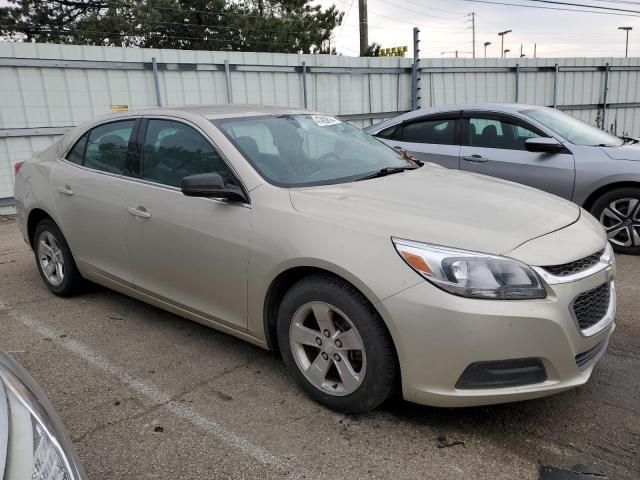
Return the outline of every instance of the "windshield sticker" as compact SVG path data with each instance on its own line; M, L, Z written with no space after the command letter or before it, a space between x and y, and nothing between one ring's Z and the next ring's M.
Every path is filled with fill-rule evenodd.
M334 117L329 116L325 115L311 115L312 118L317 125L322 127L334 125L342 123L340 120Z

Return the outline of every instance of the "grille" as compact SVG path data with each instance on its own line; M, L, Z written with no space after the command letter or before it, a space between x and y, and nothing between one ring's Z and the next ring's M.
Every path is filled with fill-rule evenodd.
M603 340L589 350L577 355L575 359L577 366L582 370L587 368L598 358L600 354L606 346L606 340Z
M573 262L560 265L548 266L543 267L546 271L555 276L566 276L581 272L597 264L604 253L604 249L594 254Z
M572 304L573 312L581 330L588 329L600 321L605 315L608 309L610 300L610 285L607 283L579 295L575 298Z

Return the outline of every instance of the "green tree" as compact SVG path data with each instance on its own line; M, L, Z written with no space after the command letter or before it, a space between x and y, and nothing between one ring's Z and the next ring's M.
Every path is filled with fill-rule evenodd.
M86 45L131 46L162 48L301 53L328 53L333 29L341 23L344 14L334 6L323 9L320 5L311 5L308 0L59 0L9 0L9 6L0 7L0 37L16 40Z

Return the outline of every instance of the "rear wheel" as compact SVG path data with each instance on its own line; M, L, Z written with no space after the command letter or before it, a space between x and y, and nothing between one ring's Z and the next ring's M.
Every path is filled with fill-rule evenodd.
M591 209L591 213L600 220L606 231L610 242L616 252L625 254L640 255L640 188L626 187L610 191L598 198Z
M38 223L34 232L33 247L39 273L50 291L60 296L69 296L79 291L83 283L83 279L78 271L68 245L62 233L56 224L51 219L44 219Z
M339 279L323 275L317 275L302 280L291 288L282 301L278 316L278 343L287 369L299 386L314 400L332 409L346 413L362 413L372 410L388 398L394 391L397 372L395 352L388 331L374 308L353 286Z

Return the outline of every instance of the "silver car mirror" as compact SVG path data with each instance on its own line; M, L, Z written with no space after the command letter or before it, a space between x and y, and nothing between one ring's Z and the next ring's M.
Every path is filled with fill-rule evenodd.
M562 150L564 146L554 138L546 137L538 137L534 138L530 138L525 141L525 146L526 150L531 152L552 153L556 153Z

